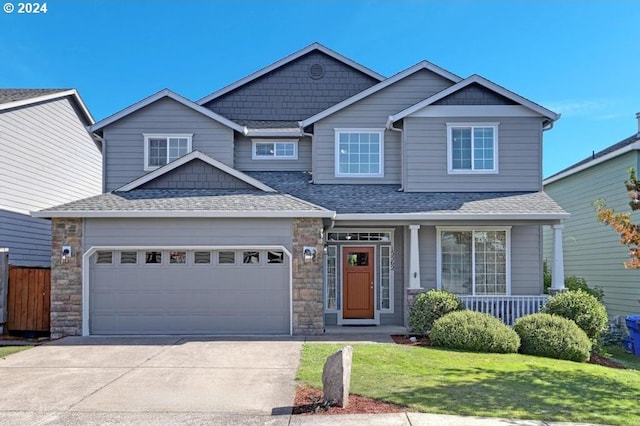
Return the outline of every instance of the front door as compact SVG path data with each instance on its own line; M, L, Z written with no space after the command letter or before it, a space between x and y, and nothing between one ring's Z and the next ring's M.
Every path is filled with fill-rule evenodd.
M374 319L374 247L348 247L343 247L343 319Z

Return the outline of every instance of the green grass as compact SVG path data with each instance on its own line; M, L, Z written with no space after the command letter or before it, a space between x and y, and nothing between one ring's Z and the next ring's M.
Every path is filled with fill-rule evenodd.
M357 394L406 406L412 411L446 414L467 415L560 421L586 422L617 425L640 425L640 371L612 369L595 365L513 354L481 354L388 344L354 344L351 392ZM321 388L322 369L327 356L343 346L308 342L304 347L297 379L309 385Z
M3 358L14 353L16 353L30 348L33 346L0 346L0 358Z
M625 351L625 349L620 346L604 346L604 355L607 356L623 365L627 368L633 369L640 370L640 357L629 353Z

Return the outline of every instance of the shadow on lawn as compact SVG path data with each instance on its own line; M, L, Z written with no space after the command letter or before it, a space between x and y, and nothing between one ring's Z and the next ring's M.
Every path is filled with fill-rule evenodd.
M526 371L507 372L483 369L472 369L444 369L444 376L459 376L465 382L449 383L392 392L406 404L424 409L466 415L483 415L509 417L509 413L519 413L532 419L582 421L612 424L640 424L640 405L637 398L640 393L640 381L631 377L628 382L618 380L606 373L595 375L587 372L565 371L532 366Z

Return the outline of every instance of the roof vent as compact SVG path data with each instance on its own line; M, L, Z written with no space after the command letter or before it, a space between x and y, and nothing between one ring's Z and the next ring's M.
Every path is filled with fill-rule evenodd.
M321 79L324 75L325 71L323 66L322 65L318 63L313 63L309 68L308 73L311 78L315 80Z

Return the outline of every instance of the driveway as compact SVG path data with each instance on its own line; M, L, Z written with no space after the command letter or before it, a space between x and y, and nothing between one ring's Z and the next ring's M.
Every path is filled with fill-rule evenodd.
M177 336L139 338L73 337L37 347L0 360L0 424L67 424L142 423L146 424L203 423L244 423L253 418L256 424L287 424L288 416L276 416L290 413L295 391L295 378L302 342L290 338L274 339L244 339L183 337Z

